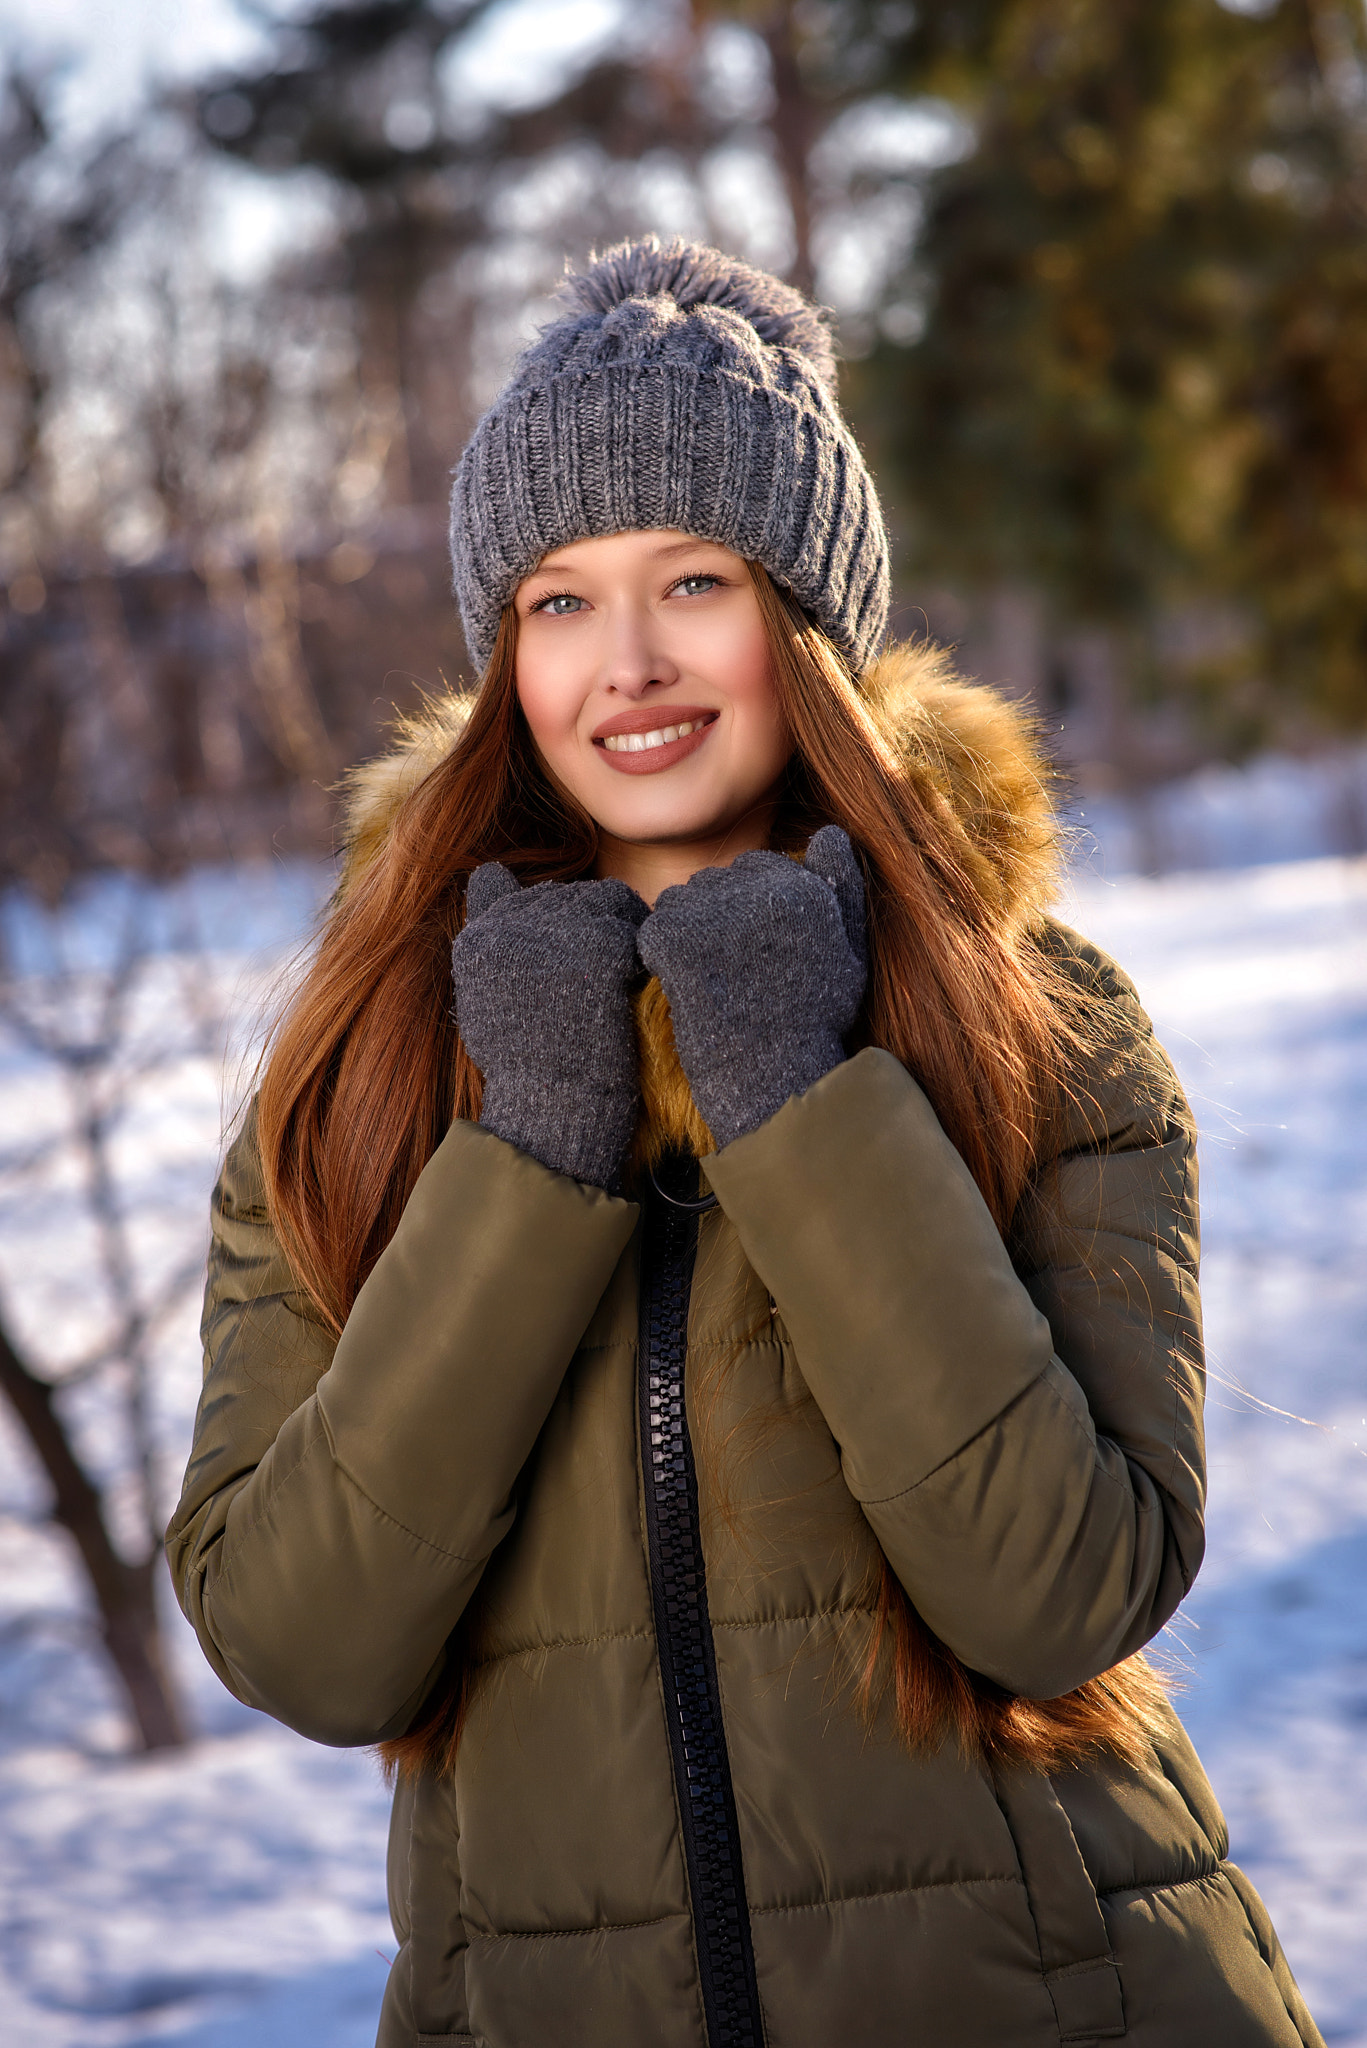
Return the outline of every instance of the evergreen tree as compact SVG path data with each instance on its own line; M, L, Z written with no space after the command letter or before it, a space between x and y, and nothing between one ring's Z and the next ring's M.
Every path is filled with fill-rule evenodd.
M861 408L906 515L908 567L970 589L1017 581L1045 592L1058 618L1122 628L1158 686L1202 687L1224 736L1251 744L1301 708L1338 724L1367 720L1367 117L1362 10L1331 0L1286 0L1237 12L1208 0L965 0L926 7L887 46L885 76L904 91L943 93L973 117L977 148L935 179L913 272L899 281L902 316L919 300L925 329L910 348L885 343L862 377Z

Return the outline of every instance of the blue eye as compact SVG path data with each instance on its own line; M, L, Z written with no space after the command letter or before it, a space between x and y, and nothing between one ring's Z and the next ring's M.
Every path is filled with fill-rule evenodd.
M555 616L569 616L582 606L583 600L570 593L558 593L547 597L536 604L533 609Z
M688 595L704 595L707 590L717 586L719 579L715 576L703 574L684 578L674 587Z

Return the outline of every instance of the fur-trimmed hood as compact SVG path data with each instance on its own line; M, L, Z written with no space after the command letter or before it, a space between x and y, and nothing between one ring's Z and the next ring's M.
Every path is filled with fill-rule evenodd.
M1052 797L1053 773L1042 752L1037 727L1027 711L997 690L960 679L944 651L924 646L901 645L874 661L861 679L860 690L882 730L909 771L932 786L949 805L965 834L967 863L981 893L1007 924L1029 923L1043 911L1057 890L1062 836ZM420 711L398 723L392 748L350 772L345 785L342 834L345 851L343 891L375 860L402 802L450 751L465 728L474 694L449 692L429 700Z

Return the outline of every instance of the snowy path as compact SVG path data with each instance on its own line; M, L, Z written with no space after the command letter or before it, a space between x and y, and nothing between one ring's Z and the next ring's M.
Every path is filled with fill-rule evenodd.
M1203 1121L1212 1480L1209 1560L1169 1644L1186 1677L1180 1705L1229 1813L1235 1853L1266 1894L1313 2009L1338 2048L1367 2047L1367 1566L1367 865L1327 861L1158 881L1081 882L1064 913L1113 951L1134 976ZM391 1943L382 1894L386 1799L368 1756L318 1750L238 1707L216 1688L181 1624L176 1648L204 1740L189 1755L124 1762L116 1701L84 1643L79 1594L58 1544L17 1517L33 1483L0 1417L0 2032L9 2048L369 2048ZM145 1208L145 1258L171 1262L201 1211L219 1135L219 1080L209 1063L190 1061L141 1101L125 1137L127 1174ZM80 1350L92 1308L65 1283L61 1171L39 1190L0 1196L0 1279L28 1338L53 1360ZM162 1338L161 1400L171 1486L183 1459L198 1372L191 1305ZM0 1119L8 1138L56 1113L49 1088L27 1058L0 1050Z

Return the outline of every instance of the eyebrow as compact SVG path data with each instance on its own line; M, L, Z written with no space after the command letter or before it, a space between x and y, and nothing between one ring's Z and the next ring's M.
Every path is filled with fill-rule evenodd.
M701 547L714 546L726 550L723 543L711 541L699 536L686 536L680 540L664 544L650 551L653 558L662 561L692 553ZM530 571L527 580L541 574L563 574L572 572L572 565L560 562L552 555L543 559L536 569Z
M657 558L663 559L693 552L700 547L711 546L723 547L722 543L710 541L700 536L686 536L681 540L663 545L653 551Z

